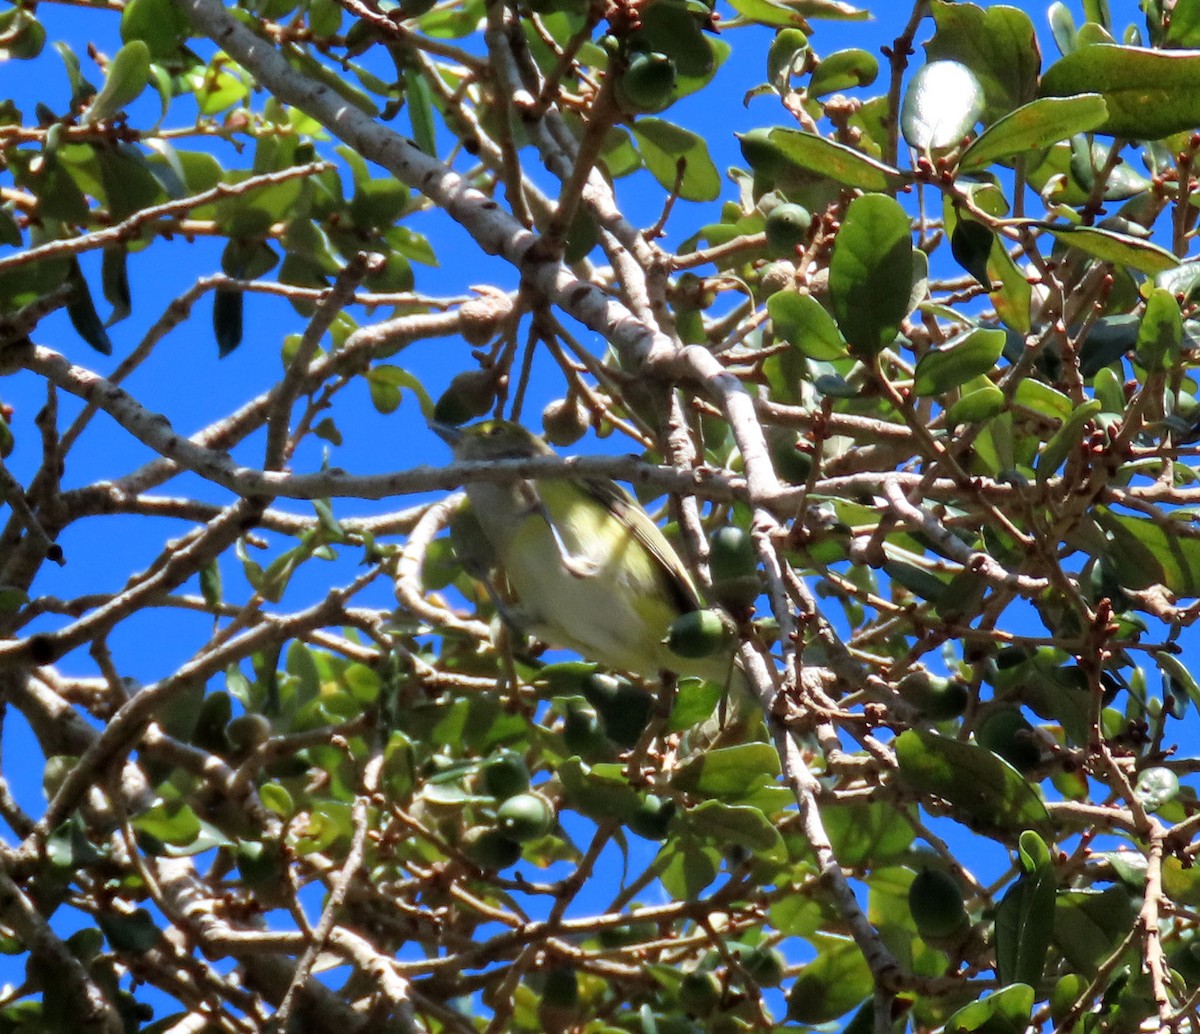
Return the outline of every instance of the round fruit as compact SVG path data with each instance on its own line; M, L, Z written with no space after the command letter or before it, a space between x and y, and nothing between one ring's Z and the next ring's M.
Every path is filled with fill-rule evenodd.
M546 1034L560 1034L574 1026L578 1018L579 1006L579 993L577 976L573 968L559 967L549 971L546 975L542 996L537 1009L537 1016L542 1031Z
M1036 767L1040 761L1040 752L1031 724L1015 708L1005 708L990 713L982 722L976 733L976 739L982 745L1005 760L1020 772L1025 773Z
M520 755L512 751L503 751L486 763L482 771L483 786L488 794L502 800L520 794L528 788L530 782L528 769Z
M774 949L757 947L743 954L740 961L743 969L760 987L776 987L783 981L786 963L781 953Z
M520 845L503 834L500 830L477 827L466 832L461 843L461 849L464 855L483 870L498 870L506 868L514 864L519 860L521 853Z
M564 717L562 734L567 749L585 760L591 760L606 756L611 752L604 731L604 727L596 711L591 707L569 702Z
M505 837L519 843L535 839L550 832L554 825L555 815L553 807L547 799L536 793L520 793L507 799L498 807L496 815L498 828Z
M676 80L676 66L672 59L661 53L636 53L631 56L627 67L619 82L618 93L623 107L632 112L653 112L662 110L669 104Z
M918 931L923 938L944 938L952 936L964 930L969 922L958 885L951 877L938 870L923 868L916 876L910 886L908 897L910 912Z
M433 417L436 422L447 424L458 425L488 414L495 400L496 378L494 371L477 369L461 372L454 377L435 405Z
M731 641L731 631L724 616L718 611L706 609L689 612L676 619L669 628L665 643L672 652L683 658L701 658L710 657L727 649Z
M764 227L768 248L776 257L785 258L794 255L796 247L806 241L812 221L811 213L801 205L790 203L776 205L766 216Z
M923 671L914 671L903 677L897 686L898 693L925 717L935 721L946 721L959 716L964 712L969 701L968 686L961 680L933 676Z
M794 289L795 283L796 267L792 262L784 260L778 260L766 264L758 270L760 287L762 296L769 296L785 289Z
M714 972L697 970L685 974L679 987L679 1000L682 1007L689 1015L701 1018L709 1016L719 1005L722 995L721 983Z
M761 592L761 586L756 571L756 558L754 545L749 532L735 526L726 526L717 530L711 537L709 562L714 594L719 602L736 611L750 607Z
M805 441L803 436L787 432L782 434L772 435L769 439L772 459L778 474L783 478L793 484L806 484L812 465L812 455L807 451L802 451L798 446Z
M584 680L583 694L596 709L609 739L620 747L632 747L639 741L649 722L653 711L654 700L651 694L624 679L597 673Z
M269 739L272 730L270 721L263 715L256 713L246 713L231 719L225 726L225 739L233 750L239 753L248 753Z
M1148 812L1156 811L1175 798L1179 794L1180 783L1177 775L1172 770L1157 766L1145 769L1139 774L1134 791L1136 796Z
M586 433L588 426L588 414L586 409L573 397L551 401L543 410L541 419L545 437L551 444L562 447L574 444Z
M672 819L676 811L675 801L668 799L664 799L649 793L640 803L638 808L628 821L629 828L638 835L649 840L665 840Z

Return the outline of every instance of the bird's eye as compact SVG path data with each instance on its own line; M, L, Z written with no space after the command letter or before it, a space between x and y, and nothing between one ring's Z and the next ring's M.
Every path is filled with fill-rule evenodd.
M489 429L488 433L490 436L494 436L498 435L501 431L500 425L494 425Z

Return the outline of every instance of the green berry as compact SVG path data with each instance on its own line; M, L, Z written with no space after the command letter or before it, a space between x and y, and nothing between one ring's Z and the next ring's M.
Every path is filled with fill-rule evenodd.
M748 531L736 526L725 526L714 532L711 538L709 562L714 594L719 602L733 610L743 610L751 606L761 592L761 585L756 572L757 561L753 541Z
M965 710L969 701L969 692L966 684L961 679L949 679L930 675L923 671L914 671L903 677L897 686L898 693L925 717L934 721L945 721L960 716Z
M553 829L555 820L555 813L552 805L546 798L536 793L522 793L508 798L497 809L497 827L505 837L519 843L535 839L545 835Z
M674 800L661 798L649 793L640 803L637 809L628 821L628 826L635 834L649 840L662 840L666 838L670 824L676 812L676 806Z
M985 717L976 732L976 739L982 745L1005 760L1020 772L1025 773L1036 767L1040 761L1040 751L1031 725L1016 708L1004 708L992 712Z
M520 859L521 849L519 844L505 836L500 830L481 827L477 827L467 831L461 842L461 849L464 855L482 869L494 871L506 868L516 863Z
M678 656L691 659L711 657L727 649L731 641L731 630L726 618L718 611L707 609L684 613L671 624L665 642L669 649Z
M946 938L962 932L967 927L969 921L958 884L949 876L938 870L923 868L916 876L910 886L908 898L910 912L921 938Z
M618 92L622 105L628 110L634 112L653 112L662 110L669 104L676 81L676 66L672 59L661 53L636 53L631 56L627 67L619 82Z
M806 208L797 204L785 203L776 206L767 214L764 227L768 248L777 257L786 258L794 255L797 246L803 243L807 238L812 221L811 215Z
M483 786L487 793L501 800L509 798L521 793L529 787L530 780L528 769L520 755L512 751L504 751L487 761L482 771Z
M682 1007L689 1015L700 1018L710 1016L719 1005L722 997L721 983L715 973L705 970L695 970L684 975L679 988L679 1000Z

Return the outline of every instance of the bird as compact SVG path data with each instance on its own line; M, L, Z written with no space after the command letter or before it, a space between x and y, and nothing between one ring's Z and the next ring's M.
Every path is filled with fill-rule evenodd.
M706 608L705 603L685 565L657 525L631 495L611 480L594 477L471 481L464 487L472 510L517 600L517 607L501 617L545 643L570 650L609 669L653 680L666 672L727 684L732 670L732 650L704 658L681 657L666 645L671 625L683 615ZM450 446L459 462L514 460L556 455L545 441L516 422L489 420L465 427L434 423L433 428Z

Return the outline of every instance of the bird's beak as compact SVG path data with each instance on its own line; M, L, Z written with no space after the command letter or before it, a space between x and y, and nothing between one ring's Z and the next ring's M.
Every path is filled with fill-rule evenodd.
M428 426L453 449L457 447L465 436L462 429L454 425L439 421L431 421Z

